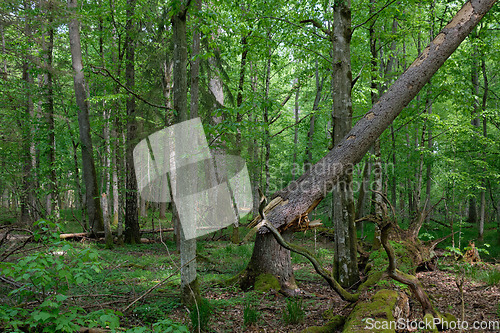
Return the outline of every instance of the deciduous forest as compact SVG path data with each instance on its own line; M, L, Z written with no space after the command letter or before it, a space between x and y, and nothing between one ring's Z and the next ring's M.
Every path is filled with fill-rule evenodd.
M495 0L3 0L0 4L0 330L6 332L500 332L500 9ZM200 121L214 162L240 156L248 173L250 204L238 215L237 194L231 189L224 211L235 212L235 218L220 229L196 238L188 238L183 219L184 209L175 197L183 183L175 181L175 152L168 161L171 172L163 176L172 186L166 196L175 199L150 201L140 186L144 177L136 163L153 163L158 173L157 158L142 160L135 149L140 143L152 152L151 134L191 121ZM217 188L230 183L220 164L207 160L204 167L211 176L198 186ZM207 205L196 201L191 210L221 208L221 194ZM182 133L194 142L200 140L194 132Z

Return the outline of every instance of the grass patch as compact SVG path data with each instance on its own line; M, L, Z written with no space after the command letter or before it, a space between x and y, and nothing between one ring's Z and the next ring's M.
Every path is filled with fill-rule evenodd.
M283 312L283 320L286 325L293 324L299 324L304 320L305 316L305 312L303 307L303 303L302 299L298 298L288 298L286 301L286 307Z

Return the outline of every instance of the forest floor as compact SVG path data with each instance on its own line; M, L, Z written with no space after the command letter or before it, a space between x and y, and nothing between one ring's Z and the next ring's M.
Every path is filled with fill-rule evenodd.
M229 232L207 236L197 242L197 269L202 296L208 300L212 310L207 327L208 332L300 332L307 327L325 325L329 320L323 315L328 309L332 314L347 316L354 306L343 301L339 297L314 270L306 259L292 253L292 262L297 282L306 295L299 299L290 299L273 290L263 293L252 291L242 292L238 285L228 285L223 283L241 272L249 261L254 243L239 245L228 242ZM168 317L177 323L192 327L189 311L179 303L179 290L180 278L178 270L179 255L175 251L171 233L160 235L149 235L149 241L145 244L116 246L113 250L105 249L102 243L89 240L55 243L55 248L62 248L61 253L80 252L91 250L97 254L93 258L100 264L102 269L85 273L86 281L69 286L67 293L72 304L88 312L110 309L120 315L120 327L149 327L157 321ZM472 326L473 322L500 321L500 265L480 263L474 266L458 264L450 256L439 259L436 271L416 273L435 306L443 313L448 312L461 320L462 316ZM308 248L315 253L326 269L330 269L333 258L332 242L309 232L295 234L292 241ZM410 295L411 320L422 320L420 306L411 295L407 287L389 280L381 280L361 297L366 300L379 289L396 289ZM32 267L33 272L42 269L25 257L31 253L34 259L42 247L35 243L25 246L18 254L10 256L8 262L15 264L23 259L28 268L17 268L20 274L29 273L28 267ZM0 281L0 304L15 304L14 299L9 294L13 287ZM84 271L80 267L85 258L77 257L68 263L75 263L75 272ZM53 274L58 280L58 271L54 267L45 267L47 275ZM27 303L36 311L37 301L33 299ZM463 279L463 311L462 309L462 294L458 286ZM6 242L0 249L4 254L8 251ZM141 295L145 296L132 305ZM53 247L49 252L54 253ZM151 292L144 295L151 288Z
M211 320L210 328L215 332L300 332L308 327L326 325L328 321L323 314L328 311L335 315L348 316L352 309L352 305L344 301L328 286L326 282L315 279L299 279L300 288L310 295L302 299L302 307L304 311L304 318L298 324L286 324L283 319L283 314L286 310L286 297L273 291L259 295L257 310L259 314L259 318L256 324L249 326L244 326L243 313L245 309L245 304L235 304L230 301L241 297L241 291L237 289L233 290L213 288L205 291L204 297L219 303L227 302L229 306L218 307ZM452 313L458 320L465 321L471 326L476 322L484 323L491 322L500 323L500 284L492 285L452 272L439 270L416 273L418 277L432 301L434 306L442 313ZM406 288L402 289L387 279L361 297L366 300L377 292L381 288L398 289L405 292L410 298L410 321L422 321L421 307ZM186 310L178 307L171 315L176 321L187 322ZM314 274L313 270L306 264L294 264L294 270L307 270L310 274ZM462 294L457 286L463 278L463 289L464 311L462 316ZM469 332L484 332L488 330L478 330L469 330ZM410 329L400 332L418 332ZM458 330L448 330L442 332L458 332ZM493 332L500 332L496 330L489 330Z
M198 243L198 272L201 283L202 295L209 300L213 310L209 320L208 331L217 332L300 332L307 327L325 325L329 320L323 315L327 310L334 314L346 316L352 311L352 305L342 300L313 269L309 262L302 257L292 253L292 261L296 278L300 287L307 295L297 301L304 314L293 314L299 323L288 324L284 316L291 313L287 308L288 298L273 290L262 294L254 291L242 292L237 285L229 286L219 283L235 275L243 269L250 259L252 244L236 245L224 240L206 240ZM457 319L462 320L461 293L458 286L463 279L464 319L472 326L473 322L500 321L500 265L479 263L474 267L466 265L463 271L457 270L457 263L450 257L443 257L435 271L416 273L434 304L440 312L453 314ZM164 302L164 294L171 302L166 314L176 322L191 326L191 321L187 309L171 298L178 297L178 275L176 280L150 294L145 300L126 317L129 325L145 324L149 316L145 312ZM142 262L139 266L130 264L128 269L136 269L139 275L142 268L153 273L158 267L154 262L177 261L177 255L171 251L168 260L165 252L160 256L158 247L173 246L172 242L142 245L133 249L121 249L127 252L126 262ZM315 243L311 235L297 234L294 241L315 251L327 269L331 269L333 257L332 243L319 237ZM410 299L410 320L422 321L422 315L420 307L406 287L390 280L382 280L362 296L366 300L378 290L384 288L400 290L406 293ZM255 323L245 325L244 312L251 312L255 313ZM489 275L480 275L485 271L497 270L499 272L488 280Z

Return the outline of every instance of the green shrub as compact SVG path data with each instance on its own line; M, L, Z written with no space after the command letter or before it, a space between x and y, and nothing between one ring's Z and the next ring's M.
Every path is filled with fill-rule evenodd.
M303 308L303 304L302 299L298 298L288 298L286 301L286 307L283 313L283 320L285 324L297 324L303 321L305 316L305 312Z
M184 325L183 325L176 323L169 319L164 319L153 324L153 332L156 333L163 333L167 332L178 333L187 333L189 332L188 328Z
M155 304L146 304L138 306L133 310L134 315L138 317L142 322L147 323L154 323L160 318L164 318L166 315L164 311L159 307Z
M500 271L494 268L492 269L485 270L478 274L480 280L486 283L490 286L492 286L496 285L500 283Z
M213 313L213 307L207 299L202 299L190 307L190 317L194 331L198 331L198 326L201 331L205 331L209 328L209 324L211 317Z

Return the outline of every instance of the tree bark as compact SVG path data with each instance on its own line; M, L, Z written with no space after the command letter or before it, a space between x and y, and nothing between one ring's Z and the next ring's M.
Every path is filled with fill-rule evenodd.
M34 204L33 197L35 197L32 170L32 162L31 147L33 139L32 136L32 121L29 121L33 115L34 107L31 90L33 85L33 78L30 72L30 65L27 58L23 64L23 79L26 98L25 111L23 117L25 120L21 126L23 137L24 152L23 161L23 174L21 200L20 204L21 208L20 222L24 225L28 226L32 223L34 214L33 213ZM27 38L32 39L32 30L29 21L26 20L24 29ZM2 50L5 55L5 38L3 28L3 24L0 25L2 40ZM4 75L7 76L6 60L4 66ZM5 81L8 78L4 77Z
M177 113L175 118L177 123L188 120L187 91L187 44L186 23L187 7L183 3L172 16L173 40L174 44L173 75L174 80L173 99L173 103L174 109ZM200 298L200 292L198 286L196 268L196 238L186 239L180 227L180 237L181 277L181 299L184 304L192 304ZM171 181L171 188L176 187Z
M48 42L46 46L46 53L45 55L47 68L46 77L46 94L47 98L46 103L46 120L48 127L48 136L47 134L48 148L47 157L49 164L49 169L48 184L49 192L47 198L47 214L54 214L55 218L60 218L60 201L57 184L56 163L56 150L55 131L54 108L53 76L52 72L54 39L53 14L53 4L49 1L46 8L48 16Z
M333 146L339 144L352 127L352 102L351 95L352 81L350 48L351 34L351 1L335 2L333 6L334 15L333 45L333 69L332 73L333 105L332 115L333 121ZM357 247L356 228L354 222L354 201L352 189L352 169L346 168L332 191L332 218L335 237L334 246L335 250L333 268L334 276L342 287L350 287L359 281L359 272L357 262Z
M312 152L313 144L313 140L315 128L315 112L319 110L319 108L324 81L324 77L320 82L319 73L319 69L318 60L316 60L316 69L315 73L316 85L316 94L315 99L313 105L313 114L310 119L309 130L307 134L307 144L305 153L304 170L307 171L309 170L313 162Z
M480 208L480 213L478 239L479 241L483 241L486 209L486 198L487 178L482 179L484 189L482 189L480 197L481 201ZM483 79L484 92L482 98L482 111L484 112L486 111L488 95L489 91L489 86L486 69L486 63L484 59L484 54L481 57L481 67ZM485 138L487 137L487 120L486 116L483 116L483 133L482 133Z
M78 116L80 139L81 143L83 176L86 189L86 201L87 211L91 232L104 231L104 226L99 193L97 185L97 178L95 164L93 154L93 147L90 134L89 105L87 98L87 89L83 71L82 55L81 48L79 28L80 28L80 23L76 16L77 0L68 0L68 8L72 16L69 26L69 31L73 70L74 70L74 85L76 100L79 109Z
M137 140L136 104L134 95L129 95L126 102L127 116L126 158L126 182L125 205L125 224L124 239L125 243L136 244L140 243L140 229L138 219L138 192L133 157L133 149ZM126 14L127 18L126 29L126 39L125 43L126 51L126 59L125 74L127 87L133 90L135 85L135 24L134 19L136 0L127 0L127 9Z
M299 103L299 98L300 88L297 88L296 92L295 92L294 115L295 119L294 134L294 151L292 165L292 175L293 179L295 179L299 170L297 159L298 147L299 141L298 143L299 137L298 139L299 133L298 123L299 121L299 110L300 112ZM294 84L298 86L298 79L294 79Z
M267 214L267 219L278 229L296 221L306 213L310 212L324 197L344 172L346 168L359 162L374 142L408 104L467 36L497 0L491 0L485 1L475 0L466 3L453 19L424 50L412 64L394 83L365 116L361 119L357 123L341 142L307 172L296 181L274 195L283 199L283 204L277 206ZM267 230L263 229L257 234L263 236ZM282 262L290 259L283 257Z

